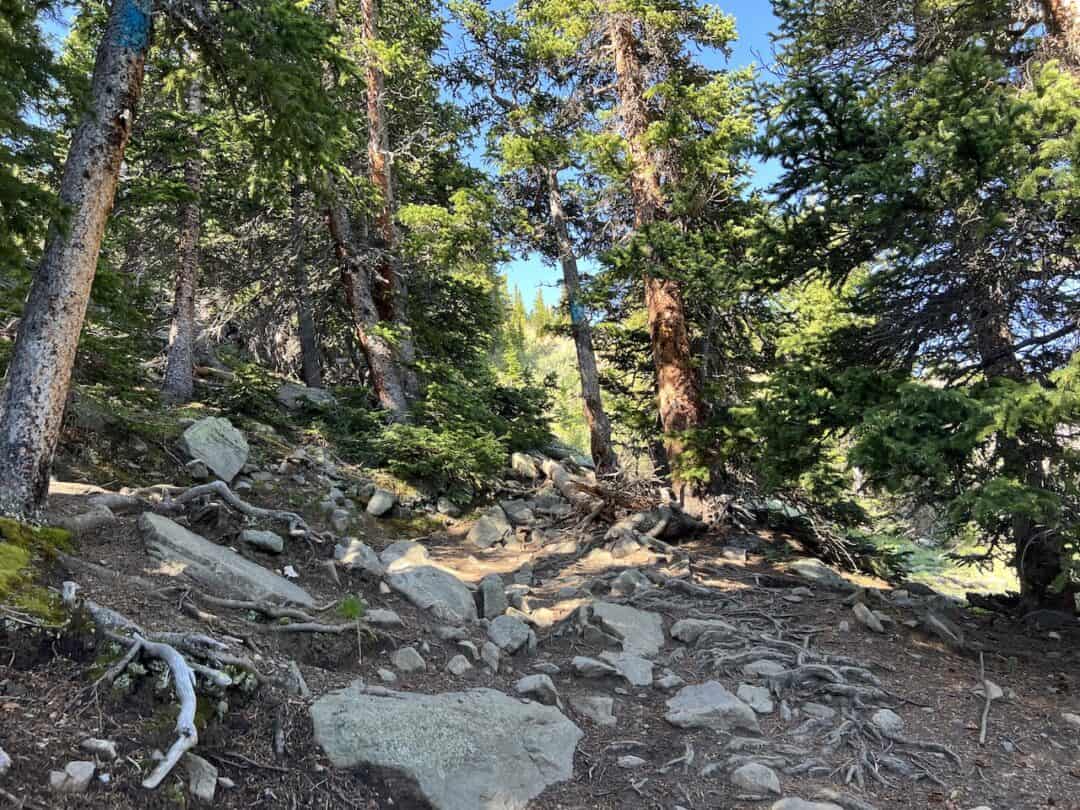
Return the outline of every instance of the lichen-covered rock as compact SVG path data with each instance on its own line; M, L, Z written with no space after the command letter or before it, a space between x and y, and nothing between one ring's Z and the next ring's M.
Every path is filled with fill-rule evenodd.
M224 481L231 481L242 469L248 458L249 446L242 432L235 428L228 419L221 417L207 417L196 422L186 429L180 438L180 447L189 458L202 460L208 469Z

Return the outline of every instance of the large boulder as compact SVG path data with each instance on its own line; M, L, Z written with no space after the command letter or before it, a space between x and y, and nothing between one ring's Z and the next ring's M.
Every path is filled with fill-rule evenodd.
M201 460L216 475L224 481L231 481L241 470L247 461L249 452L248 444L242 432L235 428L228 419L220 417L207 417L196 422L187 428L182 435L179 444L184 453L191 458Z
M161 561L163 571L176 576L185 575L204 587L227 597L313 606L314 600L303 588L240 555L226 547L220 546L186 529L168 518L152 513L144 513L139 517L138 525L151 556Z
M572 778L574 750L583 733L555 707L522 701L488 688L435 695L391 692L380 694L366 693L360 681L349 688L325 695L311 706L315 739L336 768L362 767L400 777L434 810L526 810L530 800L548 786Z
M472 591L460 580L448 571L428 565L420 565L389 573L384 577L387 584L419 608L432 611L440 620L454 622L471 621L477 618L476 607Z
M467 541L478 548L485 549L493 546L512 534L513 530L506 514L500 506L494 506L485 513L474 525L467 535Z

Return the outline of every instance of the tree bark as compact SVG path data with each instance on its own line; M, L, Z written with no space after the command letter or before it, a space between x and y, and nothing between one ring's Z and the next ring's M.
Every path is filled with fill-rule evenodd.
M97 49L91 87L90 107L73 136L60 185L60 199L68 213L62 222L54 220L24 310L0 401L0 513L32 518L44 505L48 492L50 467L58 440L79 338L85 316L105 226L113 203L120 169L141 91L146 55L152 32L152 0L113 0L104 36Z
M380 319L372 292L370 272L359 259L359 252L347 211L331 185L328 215L328 226L341 269L347 304L352 314L358 338L370 371L372 383L377 399L393 421L402 423L407 419L408 405L399 362L394 347L378 328Z
M682 433L698 426L702 422L703 410L699 382L691 357L689 334L681 288L678 281L658 277L647 270L644 275L645 297L656 378L659 415L665 435L665 446L676 491L680 498L688 494L680 476L680 462L686 449ZM666 205L661 185L657 156L651 153L645 141L649 120L649 113L644 95L644 75L636 50L637 41L631 15L616 13L609 16L608 31L614 56L619 115L631 163L631 193L634 209L634 226L637 231L666 217Z
M318 343L313 316L309 300L302 202L302 187L295 183L291 192L292 212L290 228L290 240L293 257L293 276L298 325L298 331L301 353L301 377L306 386L316 388L322 388L321 368Z
M192 132L192 154L184 163L185 186L190 197L180 205L179 216L178 261L167 359L163 387L163 399L170 404L178 404L192 401L194 390L195 303L199 265L199 242L201 234L201 215L202 161L199 154L200 140L197 132ZM192 119L196 119L202 114L202 99L200 82L197 77L191 80L187 89L187 112Z
M1012 519L1011 533L1014 547L1013 563L1020 581L1022 610L1027 611L1046 606L1063 607L1070 611L1074 609L1071 600L1052 593L1051 586L1063 569L1063 548L1059 535L1048 527L1039 527L1028 516L1017 514ZM988 379L1007 379L1020 385L1031 381L1014 349L1014 337L1009 321L1010 308L1004 290L991 289L986 291L980 306L974 314L972 327L977 349L983 361L983 371ZM1021 429L1015 436L1000 431L994 438L998 455L1001 460L1001 475L1013 478L1034 489L1042 489L1045 484L1041 458Z
M1080 66L1080 0L1042 0L1042 4L1048 32L1054 40L1066 62L1075 67Z
M598 473L610 473L618 467L618 461L612 447L610 422L603 408L597 364L591 336L591 330L580 299L580 280L574 246L570 238L556 169L546 169L549 203L549 213L557 242L571 322L571 331L577 355L585 418L589 429L591 454Z
M366 100L368 123L368 154L369 178L379 194L379 208L375 220L376 245L381 254L374 274L373 293L379 317L395 329L395 347L401 363L402 379L408 400L418 396L418 386L412 365L415 361L415 351L406 316L406 291L402 274L395 261L397 241L394 220L395 199L390 154L390 136L385 104L385 78L375 51L378 39L379 0L361 0L361 38L368 48L365 70Z

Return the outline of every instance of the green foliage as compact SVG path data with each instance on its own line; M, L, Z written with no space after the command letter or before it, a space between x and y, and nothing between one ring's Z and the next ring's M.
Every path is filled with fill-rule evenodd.
M47 622L56 623L63 618L63 610L56 595L51 593L45 588L34 583L35 565L51 558L57 550L70 551L70 534L64 530L29 526L6 518L0 518L0 603L30 614Z
M367 608L367 603L360 596L351 594L340 601L337 609L338 613L346 620L354 621L358 621L365 615Z

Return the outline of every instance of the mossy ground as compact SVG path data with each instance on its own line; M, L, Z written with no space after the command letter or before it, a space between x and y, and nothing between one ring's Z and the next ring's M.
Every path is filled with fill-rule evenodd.
M34 582L38 563L50 558L58 550L70 549L70 534L62 529L29 526L7 518L0 518L0 604L49 623L58 623L64 616L58 597Z

